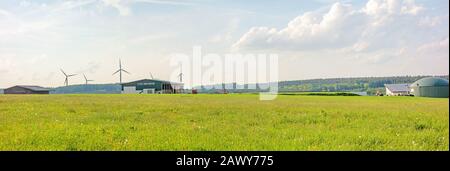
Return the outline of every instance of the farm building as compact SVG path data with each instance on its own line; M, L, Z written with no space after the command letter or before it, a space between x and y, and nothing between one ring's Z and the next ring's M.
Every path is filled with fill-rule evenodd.
M449 82L448 80L436 77L428 77L419 80L410 85L411 91L410 89L411 93L415 96L422 97L433 97L448 98L449 96Z
M23 86L17 85L19 86L15 86L5 89L4 90L4 94L49 94L49 89L38 86Z
M142 79L144 80L140 80L121 84L122 88L122 94L171 94L182 93L183 87L183 83L177 83L168 81L152 79Z
M0 94L4 94L4 90L2 89L0 89Z
M386 94L388 96L409 96L410 94L410 89L408 84L385 84Z

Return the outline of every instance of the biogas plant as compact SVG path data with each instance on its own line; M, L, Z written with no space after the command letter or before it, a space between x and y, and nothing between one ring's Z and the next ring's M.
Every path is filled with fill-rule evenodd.
M433 97L448 98L449 96L449 81L441 78L435 77L426 77L428 78L423 78L417 81L410 85L411 94L418 97Z
M387 84L385 85L386 91L386 95L389 96L406 96L425 97L444 98L448 98L449 96L449 81L445 79L437 77L427 77L418 80L411 84L405 84L407 83L399 84Z

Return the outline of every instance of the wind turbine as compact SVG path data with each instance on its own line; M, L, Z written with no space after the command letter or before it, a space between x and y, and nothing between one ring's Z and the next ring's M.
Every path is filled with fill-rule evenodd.
M95 80L88 80L86 76L84 75L86 74L83 74L85 81L86 86L87 85L89 81L90 82Z
M68 75L61 69L60 68L61 72L65 75L65 83L64 81L65 86L68 86L69 85L68 80L69 77L75 76L78 74L72 74Z
M184 82L183 81L183 75L182 71L182 67L181 65L180 74L178 76L180 79L180 83Z
M151 78L151 79L155 79L154 78L151 72L149 73Z
M119 69L111 75L116 75L114 74L119 73L120 79L120 83L122 83L122 72L124 72L128 74L131 74L129 72L123 69L122 68L121 61L119 58Z

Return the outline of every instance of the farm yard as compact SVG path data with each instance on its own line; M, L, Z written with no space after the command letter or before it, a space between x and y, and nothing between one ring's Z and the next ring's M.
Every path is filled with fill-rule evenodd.
M259 101L259 96L252 94L239 94L217 95L199 94L195 95L176 95L0 95L0 150L151 150L205 150L209 151L222 150L388 150L449 150L449 98L388 97L280 95L275 101Z

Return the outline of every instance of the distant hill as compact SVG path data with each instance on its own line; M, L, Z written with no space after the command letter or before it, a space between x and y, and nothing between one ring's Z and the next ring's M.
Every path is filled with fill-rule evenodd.
M378 91L384 91L384 85L389 84L412 83L422 78L431 76L394 76L392 77L366 77L344 78L315 79L304 80L300 80L284 81L279 82L279 92L366 92L370 95L374 94ZM208 89L204 88L200 87L195 87L202 93L221 93L224 91L221 89ZM248 89L239 90L227 89L226 91L230 93L258 92L261 90L246 90ZM223 87L223 85L230 87L236 87L236 85L232 84L214 85L217 87ZM437 76L448 80L450 76L446 75L447 76ZM249 85L244 85L242 86L246 87Z
M121 86L118 84L89 84L87 85L73 85L61 87L53 88L51 92L49 93L54 94L117 94L121 93Z
M384 85L389 84L412 83L420 79L428 76L395 76L393 77L365 77L343 78L316 79L283 81L279 82L279 92L366 92L370 95L375 94L377 90L384 92ZM121 86L118 84L89 84L87 85L72 85L63 87L51 88L51 94L121 94ZM199 93L223 93L222 86L233 87L240 86L229 82L229 84L208 85L210 86L221 87L216 89L207 89L199 86L194 88L198 90ZM252 93L264 91L265 90L253 89L234 89L230 88L225 90L228 93ZM450 76L446 75L447 76L437 76L448 80ZM244 85L242 86L246 87L249 85Z
M384 90L384 84L398 84L405 83L410 84L422 78L429 77L431 76L396 76L394 77L369 77L347 78L318 79L305 80L289 81L284 81L279 83L279 87L280 91L304 91L325 92L348 91L365 91L370 94L382 89ZM437 76L448 80L450 76Z

